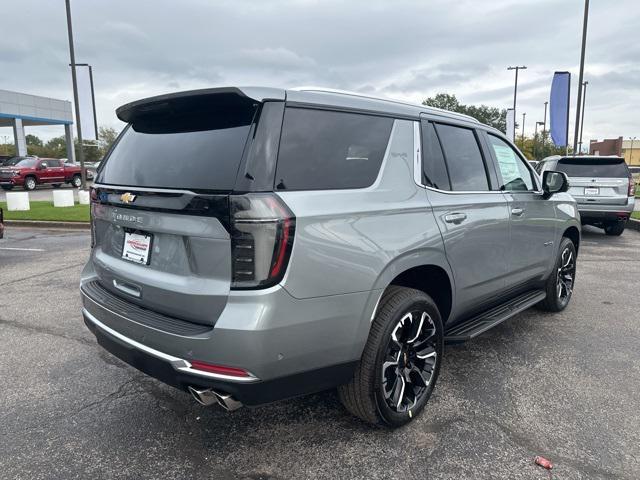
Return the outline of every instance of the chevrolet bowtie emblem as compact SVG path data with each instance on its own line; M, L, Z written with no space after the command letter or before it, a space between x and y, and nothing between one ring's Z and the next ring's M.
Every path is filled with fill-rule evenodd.
M123 194L120 197L120 199L123 203L128 204L134 202L137 196L128 192Z

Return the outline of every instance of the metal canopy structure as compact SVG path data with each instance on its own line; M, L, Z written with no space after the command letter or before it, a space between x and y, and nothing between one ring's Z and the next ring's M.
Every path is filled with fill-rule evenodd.
M73 119L71 102L62 100L4 90L0 90L0 127L12 127L13 129L17 155L23 156L27 154L24 126L59 125L64 125L67 148L67 158L71 161L75 161L73 145Z

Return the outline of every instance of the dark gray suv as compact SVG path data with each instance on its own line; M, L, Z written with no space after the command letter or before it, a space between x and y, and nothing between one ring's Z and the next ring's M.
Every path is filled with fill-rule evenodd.
M368 422L398 426L416 416L427 403L437 380L445 342L465 342L535 304L551 312L565 309L572 295L580 236L580 219L564 173L547 171L541 179L503 134L463 115L350 93L312 89L224 88L179 93L141 100L119 108L116 115L128 125L100 167L92 193L92 252L80 279L84 320L104 348L134 367L190 394L203 405L217 403L229 410L337 387L345 408Z

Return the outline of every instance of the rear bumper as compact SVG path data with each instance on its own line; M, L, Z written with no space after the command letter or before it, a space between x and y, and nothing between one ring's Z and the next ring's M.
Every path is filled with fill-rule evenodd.
M577 207L581 217L582 222L585 223L592 221L617 220L627 220L634 210L635 198L629 197L626 205L591 205L578 203Z
M258 405L300 395L321 391L349 381L358 362L353 362L330 366L301 373L263 381L255 377L240 378L202 372L195 372L188 361L150 348L117 332L99 321L83 308L84 323L96 337L98 343L116 357L146 374L176 388L186 391L189 386L212 389L230 394L241 403L247 405Z
M135 306L112 305L103 298L97 296L87 286L97 280L90 261L82 274L81 291L84 319L102 346L129 364L168 384L184 390L189 386L207 387L231 394L244 404L252 405L327 389L348 382L361 355L369 331L371 314L381 292L373 291L296 300L280 285L263 290L230 292L227 303L214 326L194 324L196 328L185 328L144 321L133 311ZM196 360L215 365L242 368L256 377L250 381L237 381L237 377L228 378L201 375L189 369L189 362Z

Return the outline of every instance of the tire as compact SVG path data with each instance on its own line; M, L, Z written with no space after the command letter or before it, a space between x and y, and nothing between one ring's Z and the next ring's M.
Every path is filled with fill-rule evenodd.
M74 175L71 181L71 185L75 188L80 188L82 184L82 180L81 176L76 174L77 175Z
M36 179L30 176L25 178L23 188L28 191L32 191L36 189L37 183Z
M626 226L626 222L622 221L617 221L619 222L605 224L604 227L605 234L611 236L621 236L624 231Z
M5 185L1 186L2 189L6 191L9 191L13 189L13 186Z
M61 186L61 184L59 183L55 184L52 184L52 187L55 188L60 188Z
M575 246L569 238L563 237L560 243L558 254L553 270L545 284L546 298L537 305L540 309L552 312L558 312L564 310L570 301L575 283L575 278L576 262L577 258Z
M381 298L361 359L351 382L338 388L339 398L349 412L371 424L397 427L407 423L421 412L431 395L438 377L443 353L443 328L438 308L430 297L422 291L404 287L390 286Z

